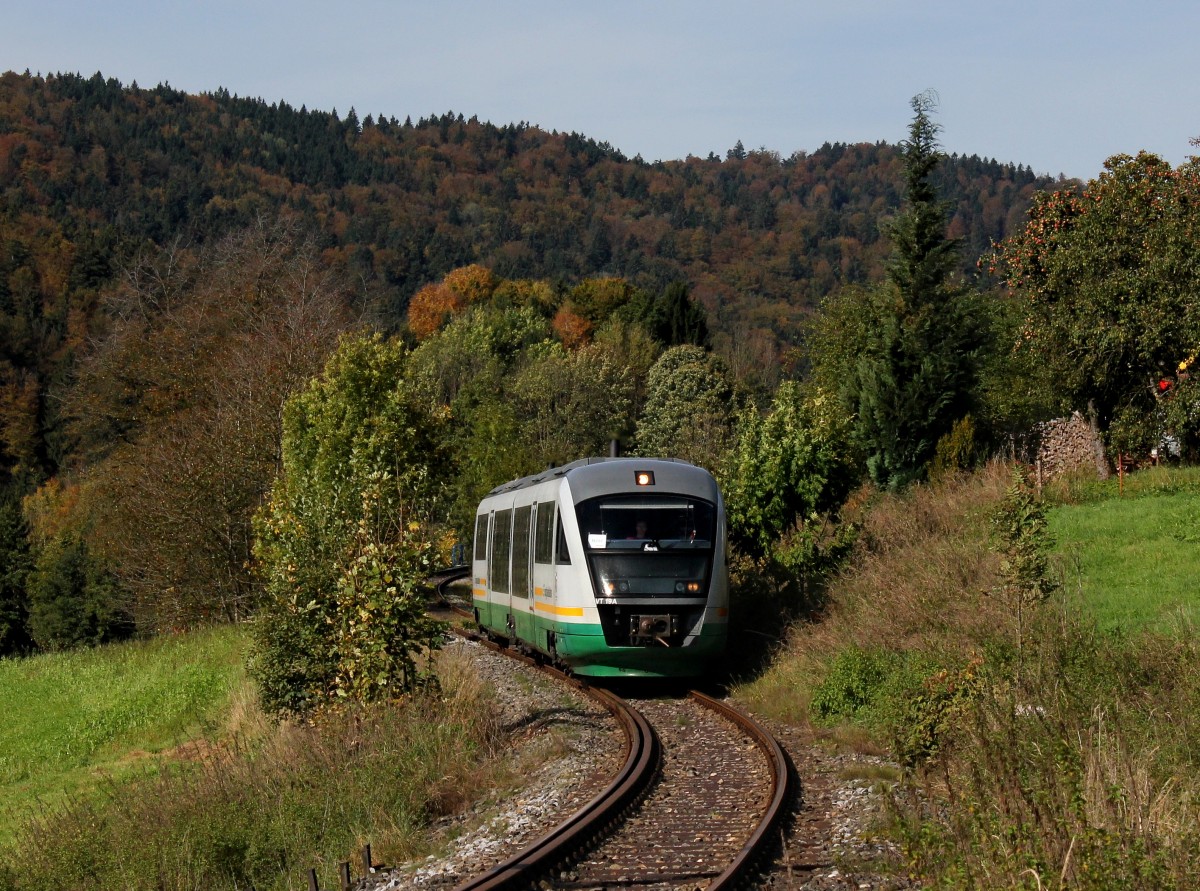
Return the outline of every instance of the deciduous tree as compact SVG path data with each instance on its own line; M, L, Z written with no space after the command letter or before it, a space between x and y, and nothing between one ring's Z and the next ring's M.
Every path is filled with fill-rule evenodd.
M637 453L648 456L677 457L710 469L718 468L734 440L733 421L735 409L734 390L724 363L718 358L696 346L680 345L664 352L650 371L646 402L636 429Z
M375 336L345 338L318 378L288 401L284 413L282 470L257 521L256 553L268 597L256 624L253 671L266 707L277 712L303 712L333 697L363 701L402 694L423 679L416 660L419 653L437 645L436 624L426 616L419 587L429 568L440 499L450 477L442 446L444 413L436 412L405 383L406 350L400 343Z
M1102 174L1083 189L1038 194L1024 230L1003 242L992 259L1025 313L1017 349L1031 352L1053 372L1051 382L1069 406L1083 410L1092 405L1101 427L1122 439L1145 440L1148 447L1161 432L1154 417L1159 381L1174 382L1181 366L1200 349L1200 164L1194 160L1177 168L1145 151L1135 157L1119 155L1109 159Z
M351 319L344 290L317 258L314 244L286 225L264 223L227 238L183 270L170 254L130 277L130 288L115 306L112 332L85 366L71 400L80 437L91 443L92 465L87 475L88 544L111 560L118 578L133 597L131 607L142 629L173 628L197 622L244 617L253 606L257 588L250 572L251 520L273 478L279 459L279 416L284 399L317 370Z
M839 508L858 476L849 449L850 419L844 414L834 395L818 392L807 399L795 382L784 382L777 391L765 415L752 405L740 411L737 421L737 440L722 476L732 538L754 555L767 554L785 533L798 525L819 521L820 516Z

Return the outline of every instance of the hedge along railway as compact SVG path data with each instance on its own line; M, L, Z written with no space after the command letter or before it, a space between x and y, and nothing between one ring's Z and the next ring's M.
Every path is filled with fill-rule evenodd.
M545 654L520 652L506 639L493 640L472 631L460 630L461 634L532 665L595 698L616 715L627 738L624 764L605 791L521 852L458 887L457 891L545 887L587 889L629 885L650 889L726 889L745 884L775 842L792 788L792 773L783 750L771 735L749 716L701 692L636 700L637 707L611 692L585 683L547 664ZM466 572L444 579L438 589L448 603L447 586ZM466 607L453 606L462 617L475 617Z

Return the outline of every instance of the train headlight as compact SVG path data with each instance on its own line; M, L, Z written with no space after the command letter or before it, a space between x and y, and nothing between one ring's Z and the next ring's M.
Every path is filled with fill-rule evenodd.
M687 583L686 588L689 593L699 593L702 587L700 582L693 581Z
M651 486L655 485L654 474L652 471L637 471L635 474L635 482L637 486Z

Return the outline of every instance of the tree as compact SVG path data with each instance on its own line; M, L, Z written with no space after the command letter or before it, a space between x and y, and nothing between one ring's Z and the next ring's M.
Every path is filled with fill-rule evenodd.
M28 525L23 516L20 504L13 499L4 499L0 504L0 657L9 656L25 651L32 644L27 631L28 607L27 580L31 566Z
M91 553L85 540L72 534L49 540L42 550L29 577L29 628L31 636L39 648L51 651L104 643L128 637L134 630L132 617L121 608L118 580L105 565Z
M710 469L719 467L725 454L733 442L734 392L724 362L697 346L681 345L665 351L650 371L646 402L636 429L636 446L638 454L647 456L676 457Z
M475 509L481 497L497 485L538 469L514 402L513 380L531 348L548 345L552 337L549 324L533 306L503 309L485 303L474 306L414 350L405 366L408 383L431 410L448 413L453 420L445 438L458 472L451 515L460 535L470 535Z
M561 465L583 457L606 454L610 440L619 438L633 426L630 413L634 384L630 370L612 360L607 350L592 345L570 352L555 342L530 349L512 381L510 403L513 407L518 430L522 431L521 446L534 470L551 465Z
M722 477L732 539L755 556L768 553L785 533L797 526L818 521L822 515L838 509L857 478L847 444L851 426L833 396L818 392L808 399L794 381L781 384L765 416L754 407L743 408L737 419L737 441Z
M285 403L281 472L257 519L255 552L268 597L256 623L252 672L266 708L279 713L302 713L334 697L363 701L399 695L423 681L416 657L437 645L438 624L426 616L419 586L430 568L437 515L450 473L441 444L445 415L434 410L405 383L407 352L402 344L375 337L345 337L320 376Z
M1046 602L1059 585L1053 578L1048 555L1052 542L1049 535L1044 506L1037 500L1022 470L1014 467L1010 484L1002 501L994 508L990 521L997 540L993 547L1001 556L1000 568L1003 580L995 592L1012 610L1016 621L1019 683L1024 657L1023 646L1027 612Z
M141 629L175 628L215 619L238 620L252 610L258 590L249 567L252 545L251 520L274 476L279 458L279 415L283 401L318 369L351 319L343 287L318 260L314 243L286 223L262 223L222 240L198 258L182 259L169 251L128 272L128 289L112 299L113 329L84 366L70 399L77 432L94 458L87 479L89 520L85 523L89 544L106 556L133 600L131 607Z
M1080 409L1091 407L1100 426L1118 446L1140 440L1148 449L1162 433L1156 414L1160 381L1175 382L1181 366L1200 349L1200 162L1194 160L1176 169L1156 156L1143 152L1134 157L1119 155L1107 160L1104 172L1081 191L1065 190L1036 196L1024 230L1004 241L992 257L993 266L1004 278L1023 315L1018 348L1052 371L1051 382L1068 406Z
M651 332L668 347L683 344L690 344L707 348L711 345L707 321L707 314L702 306L690 298L687 285L678 281L667 286L660 298L653 304L649 324Z
M922 477L939 441L973 407L979 352L985 338L968 291L953 280L958 243L946 235L946 203L939 201L931 178L942 156L935 139L939 128L929 119L933 98L927 93L913 98L914 117L908 139L903 145L907 203L889 231L894 246L884 285L858 292L862 302L851 315L864 319L860 351L840 390L855 419L855 436L866 457L866 467L875 484L894 489Z
M466 308L466 299L461 294L442 283L426 285L415 293L409 304L407 317L409 329L417 340L423 340L438 331Z

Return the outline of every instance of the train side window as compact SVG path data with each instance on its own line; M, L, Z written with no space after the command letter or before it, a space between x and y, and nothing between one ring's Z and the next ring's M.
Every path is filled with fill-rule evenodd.
M557 563L562 564L570 564L571 561L560 515L556 526L557 530L556 541L556 547Z
M488 514L482 514L477 517L475 533L474 558L477 561L485 560L487 555L487 546Z
M545 564L553 563L554 533L555 529L554 523L555 517L554 502L542 502L537 504L535 538L534 559L536 563Z
M511 529L512 510L496 511L492 529L492 550L489 571L489 588L498 593L509 593L510 570L509 559L511 548Z
M514 597L528 598L530 583L530 540L532 505L526 505L515 509L513 525L512 568L512 593Z

